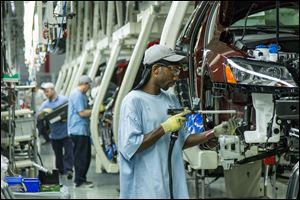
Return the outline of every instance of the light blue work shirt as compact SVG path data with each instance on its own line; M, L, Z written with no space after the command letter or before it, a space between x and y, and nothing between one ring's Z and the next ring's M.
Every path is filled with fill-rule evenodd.
M90 121L89 117L82 117L78 114L88 108L88 100L86 94L82 92L78 89L76 87L71 93L69 97L68 112L68 134L71 135L79 135L90 136Z
M60 121L50 124L50 133L49 137L52 139L62 139L68 136L67 127L67 123L60 120ZM67 101L68 103L68 98L62 95L58 95L56 98L51 101L49 99L43 102L39 109L38 113L42 112L43 109L49 108L53 110L59 106L65 104Z
M163 91L158 95L152 95L139 90L132 90L124 99L121 106L118 137L119 147L120 183L120 198L147 198L151 199L158 198L170 198L169 187L168 162L168 152L170 140L170 134L164 135L150 147L140 152L137 151L143 141L144 135L160 127L160 124L168 119L167 108L179 108L180 104L175 96ZM187 187L183 160L182 155L182 148L188 135L186 131L180 130L178 139L175 143L172 155L173 192L175 198L189 198Z

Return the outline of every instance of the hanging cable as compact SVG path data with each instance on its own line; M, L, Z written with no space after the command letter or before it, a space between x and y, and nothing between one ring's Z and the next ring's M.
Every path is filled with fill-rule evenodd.
M63 28L63 23L66 16L66 6L67 2L66 0L63 7L63 11L62 20L60 25L60 29L58 37L57 36L56 41L55 48L53 49L51 49L51 46L49 44L49 36L47 39L47 50L49 47L50 52L52 53L56 51L58 47L60 38L61 37L61 33Z
M169 147L168 156L168 166L169 178L169 182L170 198L173 199L174 199L173 188L173 183L172 166L172 154L173 148L177 138L178 138L178 132L172 132L171 134L171 138Z
M241 40L243 40L244 37L246 32L247 22L248 17L252 9L256 7L258 5L254 3L252 3L246 15L245 20L243 31L242 36L240 39Z

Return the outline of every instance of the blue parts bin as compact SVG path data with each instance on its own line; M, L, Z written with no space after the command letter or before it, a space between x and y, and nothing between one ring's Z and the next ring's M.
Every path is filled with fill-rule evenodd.
M23 182L26 187L26 192L39 192L40 188L40 182L38 178L25 178L24 177Z
M5 177L4 179L5 181L8 185L13 187L17 186L20 188L16 188L13 190L17 191L34 192L39 192L40 190L40 182L38 178L23 178L20 176L16 176L18 177Z
M5 177L4 179L6 183L10 186L15 185L22 184L22 177L20 176L16 177Z

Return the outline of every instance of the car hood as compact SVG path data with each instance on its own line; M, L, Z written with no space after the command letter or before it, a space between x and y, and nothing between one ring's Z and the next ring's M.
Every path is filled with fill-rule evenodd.
M239 20L245 17L248 11L252 4L254 4L252 10L251 8L250 14L270 9L276 7L276 1L221 1L220 8L220 16L219 14L220 19L219 20L221 25L225 26L229 26ZM280 1L280 7L296 6L298 7L300 2L296 1Z

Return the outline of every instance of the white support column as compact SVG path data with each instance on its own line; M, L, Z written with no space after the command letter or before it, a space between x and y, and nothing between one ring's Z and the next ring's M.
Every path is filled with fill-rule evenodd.
M106 29L106 18L107 14L106 5L105 7L106 2L104 1L102 1L98 2L100 3L100 16L101 24L101 28L104 34L107 34Z
M117 18L118 27L122 27L124 23L122 22L124 21L123 18L123 12L122 3L124 2L120 1L115 1L116 4Z
M136 77L139 67L140 64L151 32L155 17L154 11L152 6L149 13L143 18L141 31L134 49L129 63L121 86L115 103L114 110L113 126L114 138L117 145L118 143L118 132L119 118L121 103L126 94L129 92L132 87L134 82L134 78L131 77Z
M83 44L82 44L83 46L87 43L88 39L88 33L89 17L89 6L90 2L89 1L85 1L84 4L84 16L83 31Z
M66 64L64 64L61 69L58 75L58 77L55 84L55 90L59 95L59 91L60 93L62 83L65 77L63 76L65 76L65 72Z
M82 31L82 22L81 24L82 18L82 5L84 2L79 1L78 4L78 14L76 22L77 30L76 47L76 52L74 56L76 57L76 56L80 55L81 48L80 50L80 48L82 44L82 33L81 35Z
M93 15L94 13L93 22L93 32L92 37L96 42L98 38L98 31L100 31L99 24L99 10L100 2L98 1L94 1L94 11Z
M59 80L61 80L59 84L58 85L57 90L56 90L59 95L62 91L63 87L63 86L66 82L65 83L67 76L67 69L66 71L67 67L65 67L62 71L61 79Z
M36 4L36 10L38 18L38 23L35 24L36 27L37 25L37 29L36 29L38 32L38 36L37 40L38 44L40 44L45 43L45 42L42 37L43 23L42 16L43 18L42 7L42 1L37 1ZM34 48L36 48L35 46Z
M69 61L67 60L70 60L70 55L71 51L69 50L71 50L70 46L71 40L71 35L67 35L66 44L66 52L65 61L64 61L65 63ZM69 21L67 21L67 30L69 34L71 31L70 32L71 28L71 22Z
M63 74L63 69L61 69L58 74L58 77L56 81L55 82L55 91L57 92L59 87L59 83L62 78Z
M70 47L70 54L68 62L70 62L75 58L76 46L77 46L76 43L77 38L76 31L76 25L75 25L77 20L77 16L76 18L73 18L71 22L71 31L69 35L71 36ZM75 5L75 2L74 3Z
M97 93L93 107L91 117L90 130L91 128L91 134L93 141L93 142L97 155L100 159L99 161L101 166L98 166L98 170L102 168L103 168L109 173L114 173L118 172L118 167L117 163L114 163L107 159L107 158L104 151L100 144L103 143L101 137L101 130L98 129L99 115L99 110L100 106L102 103L110 82L112 76L114 71L118 56L120 52L121 46L121 40L118 40L113 46L111 51L111 55L109 59L108 64L105 70L102 81ZM100 130L100 135L99 133Z
M94 57L92 66L90 71L89 72L88 76L93 80L94 80L96 74L101 60L102 59L102 55L100 50L98 49L96 49L94 53Z
M134 2L135 1L126 1L126 7L125 20L125 24L129 22L133 22L134 21L133 19L133 15L134 7L133 9L134 5L133 6Z
M74 66L73 68L72 66L71 73L71 78L70 76L68 81L67 79L68 82L66 83L66 87L64 95L69 96L70 93L72 89L72 83L73 83L77 72L79 67L79 64L76 63Z
M174 49L176 44L175 45L177 38L179 32L187 9L189 4L189 1L173 1L167 16L164 26L161 36L160 40L160 44L164 45L170 48ZM174 87L173 87L168 90L172 93L174 93Z
M115 8L114 1L108 1L108 5L107 20L107 29L106 34L108 38L111 38L114 24Z
M93 39L93 26L94 10L94 2L89 2L88 5L88 23L87 36L87 40L89 41Z
M189 4L189 1L173 1L164 25L163 31L161 35L160 44L161 44L173 49L175 48L175 43L183 20L187 9Z
M70 81L72 74L72 73L74 69L74 67L69 67L66 72L67 74L65 79L64 82L62 89L61 94L66 95L67 90L69 81Z
M81 57L79 66L74 77L74 78L70 84L71 88L70 86L70 91L76 87L78 83L79 79L83 72L86 66L86 63L88 55L88 50L86 49L85 48ZM69 92L68 94L70 94Z

